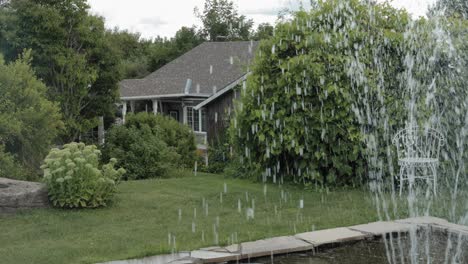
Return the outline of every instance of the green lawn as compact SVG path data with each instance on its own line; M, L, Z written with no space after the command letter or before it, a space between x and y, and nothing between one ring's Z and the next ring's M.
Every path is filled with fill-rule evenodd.
M55 209L36 210L14 215L0 216L0 263L93 263L103 261L140 257L170 252L173 246L169 244L169 234L174 237L177 250L188 250L216 244L216 232L220 244L226 244L234 240L246 241L319 229L358 224L377 220L375 209L367 192L356 190L347 190L325 193L288 186L267 185L257 184L244 180L226 179L221 175L197 174L199 175L173 179L126 182L120 184L114 205L104 209L67 211ZM246 217L246 206L252 207L252 199L255 203L255 215L253 220ZM304 209L299 209L299 199L304 199ZM238 212L238 203L240 199L242 207L241 213ZM223 192L225 183L227 187L227 193ZM203 201L208 205L203 208Z

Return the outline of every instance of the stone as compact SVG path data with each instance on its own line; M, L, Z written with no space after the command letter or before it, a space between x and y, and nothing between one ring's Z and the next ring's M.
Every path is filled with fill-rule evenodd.
M231 261L240 259L240 255L238 254L231 253L225 252L219 252L204 250L196 250L190 252L190 257L192 258L201 260L204 263L214 263Z
M212 247L200 248L200 250L207 251L223 252L227 252L223 247L213 246Z
M349 229L360 232L373 235L375 236L379 236L391 233L405 233L409 232L413 225L411 224L395 222L385 222L379 221L381 222L377 222L349 227Z
M454 233L454 234L458 235L458 234L463 236L468 237L468 226L464 225L460 225L451 223L447 223L445 224L435 224L431 225L432 229L444 232Z
M198 259L187 257L186 258L180 259L173 261L167 263L169 264L199 264L203 263L203 261Z
M294 236L285 236L232 245L225 247L216 246L203 248L199 250L168 255L164 255L149 257L141 259L116 261L108 262L104 264L160 264L164 263L177 264L226 263L224 262L237 261L245 259L252 258L306 251L311 250L318 246L362 240L390 233L404 233L408 232L412 229L422 225L437 229L446 232L451 232L468 238L468 226L452 224L443 219L432 217L418 217L386 222L376 222L362 225L358 225L347 228L337 228L304 233L298 234Z
M339 243L366 239L371 236L369 234L356 231L345 228L333 228L335 229L330 229L317 231L298 234L295 237L305 241L314 245L314 246L318 246L326 244Z
M426 216L422 216L424 217L417 217L404 219L398 220L395 222L400 223L412 224L421 225L431 225L435 224L440 225L445 225L449 223L447 220L441 218Z
M298 239L293 236L282 236L284 237L279 237L255 241L253 242L246 242L239 245L233 245L225 248L230 252L240 254L242 258L253 258L265 256L269 256L273 254L283 254L304 251L310 250L314 248L314 245L305 241Z
M189 257L189 252L182 252L180 253L174 254L160 255L142 258L141 259L137 259L123 260L113 261L102 263L100 264L160 264L175 263L179 264L192 263L199 263ZM180 261L181 262L176 262L176 261Z
M20 181L3 178L0 178L0 213L10 212L14 212L21 209L44 208L49 206L48 195L46 187L43 183Z
M399 220L395 222L403 223L407 223L420 226L429 226L435 230L443 232L449 232L457 234L460 234L464 236L468 236L468 226L451 223L444 219L435 217L425 216L423 217L418 217Z

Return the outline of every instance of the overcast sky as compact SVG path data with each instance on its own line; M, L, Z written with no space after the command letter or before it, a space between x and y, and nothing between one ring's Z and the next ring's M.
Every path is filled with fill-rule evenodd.
M205 0L89 0L91 7L93 13L103 16L106 20L106 26L109 28L119 27L121 29L127 29L132 32L140 32L144 38L152 38L159 35L165 37L172 37L178 29L184 26L200 25L200 23L194 14L194 8L199 7L202 11ZM307 8L308 0L234 0L241 14L253 19L256 24L264 22L274 23L276 19L278 12L285 9L293 10L297 10L302 1ZM425 14L428 5L433 3L436 0L393 0L393 5L400 8L405 8L414 15L419 16Z

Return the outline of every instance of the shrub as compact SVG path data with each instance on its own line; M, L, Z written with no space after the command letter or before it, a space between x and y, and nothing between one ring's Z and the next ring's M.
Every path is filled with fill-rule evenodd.
M226 168L227 168L231 161L231 153L232 155L231 148L229 142L229 136L226 129L221 135L219 135L217 139L211 142L208 151L208 158L209 162L206 171L210 173L223 173Z
M391 105L392 96L380 94L376 84L381 81L372 70L378 68L374 59L376 51L395 55L386 57L386 64L395 66L384 73L390 77L385 85L393 88L386 91L395 95L399 93L396 77L400 70L401 60L398 53L408 19L407 13L392 8L387 4L375 4L371 18L367 6L359 0L341 1L321 1L310 12L298 11L290 22L278 23L273 37L261 43L251 69L252 73L248 78L236 111L236 117L232 122L230 131L236 154L253 177L263 176L274 181L288 180L308 184L360 184L366 168L360 123L354 112L357 92L352 81L369 80L367 84L359 86L370 91L366 94L372 99L373 107L379 103ZM362 73L354 79L349 72L350 61L358 61ZM372 19L377 20L370 28L369 24ZM372 33L372 42L367 38ZM370 126L372 120L365 120Z
M125 172L122 168L115 170L116 159L111 159L110 163L100 166L100 157L101 153L94 145L88 146L82 143L71 143L73 144L64 145L63 149L52 149L45 160L45 164L41 167L44 171L44 180L47 185L50 199L54 206L66 208L93 208L102 206L106 206L111 199L115 191L117 183Z
M32 178L30 174L28 173L20 166L12 155L4 151L4 146L0 145L0 177L21 180L35 180L35 178Z
M152 128L159 127L158 131L161 139L166 143L168 147L173 148L175 152L179 155L179 159L173 163L188 168L193 168L196 157L196 147L194 134L188 126L182 124L170 117L162 115L156 115L149 113L139 113L137 114L128 116L126 126L130 127L134 126L140 128L145 124Z
M143 179L159 177L165 177L170 169L174 167L174 163L181 159L179 155L163 141L161 134L161 129L158 127L151 127L147 124L143 124L133 125L133 122L124 126L114 126L108 131L105 145L103 151L105 160L110 160L111 156L117 158L119 166L126 168L127 172L124 179L129 180Z

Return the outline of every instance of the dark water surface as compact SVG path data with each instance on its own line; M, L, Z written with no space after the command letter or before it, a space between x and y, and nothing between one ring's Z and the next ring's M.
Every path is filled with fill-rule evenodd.
M271 257L242 262L243 263L276 264L377 264L400 263L411 263L410 257L411 243L409 237L397 238L387 239L387 244L385 244L383 239L371 240L357 242L344 245L338 247L321 249L317 252L311 252L296 254ZM419 234L417 250L418 254L417 259L418 263L429 263L434 264L451 263L468 264L468 238L465 237L460 240L458 236L452 236L449 243L447 235L431 235L426 240L426 234ZM458 241L462 241L460 249L458 251ZM457 252L462 254L456 256Z

